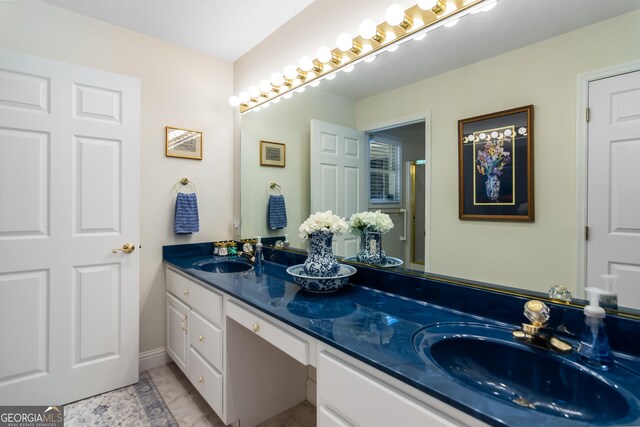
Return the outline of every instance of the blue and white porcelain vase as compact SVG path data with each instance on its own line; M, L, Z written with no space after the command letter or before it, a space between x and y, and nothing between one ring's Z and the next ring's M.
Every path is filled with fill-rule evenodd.
M318 231L311 234L308 238L309 244L308 256L303 265L303 273L308 276L317 277L333 277L337 275L340 270L340 266L333 253L332 246L333 233L326 231Z
M485 184L486 188L486 194L489 200L493 201L497 201L499 198L500 186L500 182L499 177L495 174L487 174L487 180Z
M371 231L365 228L361 231L360 249L357 255L357 261L364 263L378 265L382 265L386 263L387 259L386 255L382 249L382 233L375 231Z

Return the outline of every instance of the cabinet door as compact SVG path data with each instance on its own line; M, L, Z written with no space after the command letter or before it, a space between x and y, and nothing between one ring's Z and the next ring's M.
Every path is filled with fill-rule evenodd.
M166 331L167 335L166 340L166 351L180 369L188 376L188 351L189 347L188 338L188 318L189 308L170 294L166 292Z
M459 419L452 417L457 410L441 402L441 407L437 409L416 400L361 369L325 351L321 351L318 357L318 427L340 426L348 425L374 427L403 426L455 427L461 424L469 425L466 419L462 424Z

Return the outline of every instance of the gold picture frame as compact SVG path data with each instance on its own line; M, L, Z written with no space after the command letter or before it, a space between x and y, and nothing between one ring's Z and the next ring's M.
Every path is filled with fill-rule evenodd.
M267 141L260 141L260 166L285 167L286 163L286 145L282 143L279 143Z
M202 132L193 130L179 128L170 126L166 126L166 157L173 157L202 160L202 145L203 137Z

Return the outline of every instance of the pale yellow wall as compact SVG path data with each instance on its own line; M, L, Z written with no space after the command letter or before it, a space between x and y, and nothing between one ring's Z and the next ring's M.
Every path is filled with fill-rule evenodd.
M141 81L141 184L140 351L144 352L164 346L164 279L161 262L161 245L206 241L231 237L230 223L232 216L232 152L233 112L227 101L232 92L233 72L231 63L54 7L45 3L24 1L0 1L0 47L62 61L135 77ZM176 236L172 229L175 194L173 186L180 177L188 177L197 184L200 214L200 232L192 236ZM204 134L203 161L165 158L165 125L201 130Z
M298 237L298 226L309 216L310 202L309 162L310 158L310 119L318 119L349 127L355 127L355 102L346 98L320 91L309 90L257 112L251 112L242 116L241 145L241 191L242 237L247 238L258 236L283 236L286 232L293 247L306 247L306 242L302 242ZM268 196L268 187L270 182L277 182L281 187L286 200L288 226L285 230L267 231L266 213ZM286 144L286 168L259 166L259 144L260 140L282 143Z
M423 111L432 111L432 209L431 270L436 273L544 291L554 284L563 284L576 289L576 132L577 74L640 59L640 10L437 76L357 103L358 128ZM457 120L520 106L533 104L535 108L535 139L534 143L535 181L535 223L462 221L458 220L458 173Z

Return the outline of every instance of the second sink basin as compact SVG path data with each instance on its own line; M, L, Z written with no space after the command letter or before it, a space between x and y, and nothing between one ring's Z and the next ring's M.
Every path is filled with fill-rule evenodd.
M193 267L196 269L207 272L218 273L236 273L251 270L252 265L242 260L231 260L225 259L223 260L211 259L209 260L201 261L194 263Z
M414 348L423 360L434 363L445 372L468 387L519 406L568 419L593 423L607 423L623 419L630 410L627 400L614 385L597 373L568 358L532 348L512 340L509 329L470 323L448 323L429 326L414 334Z

